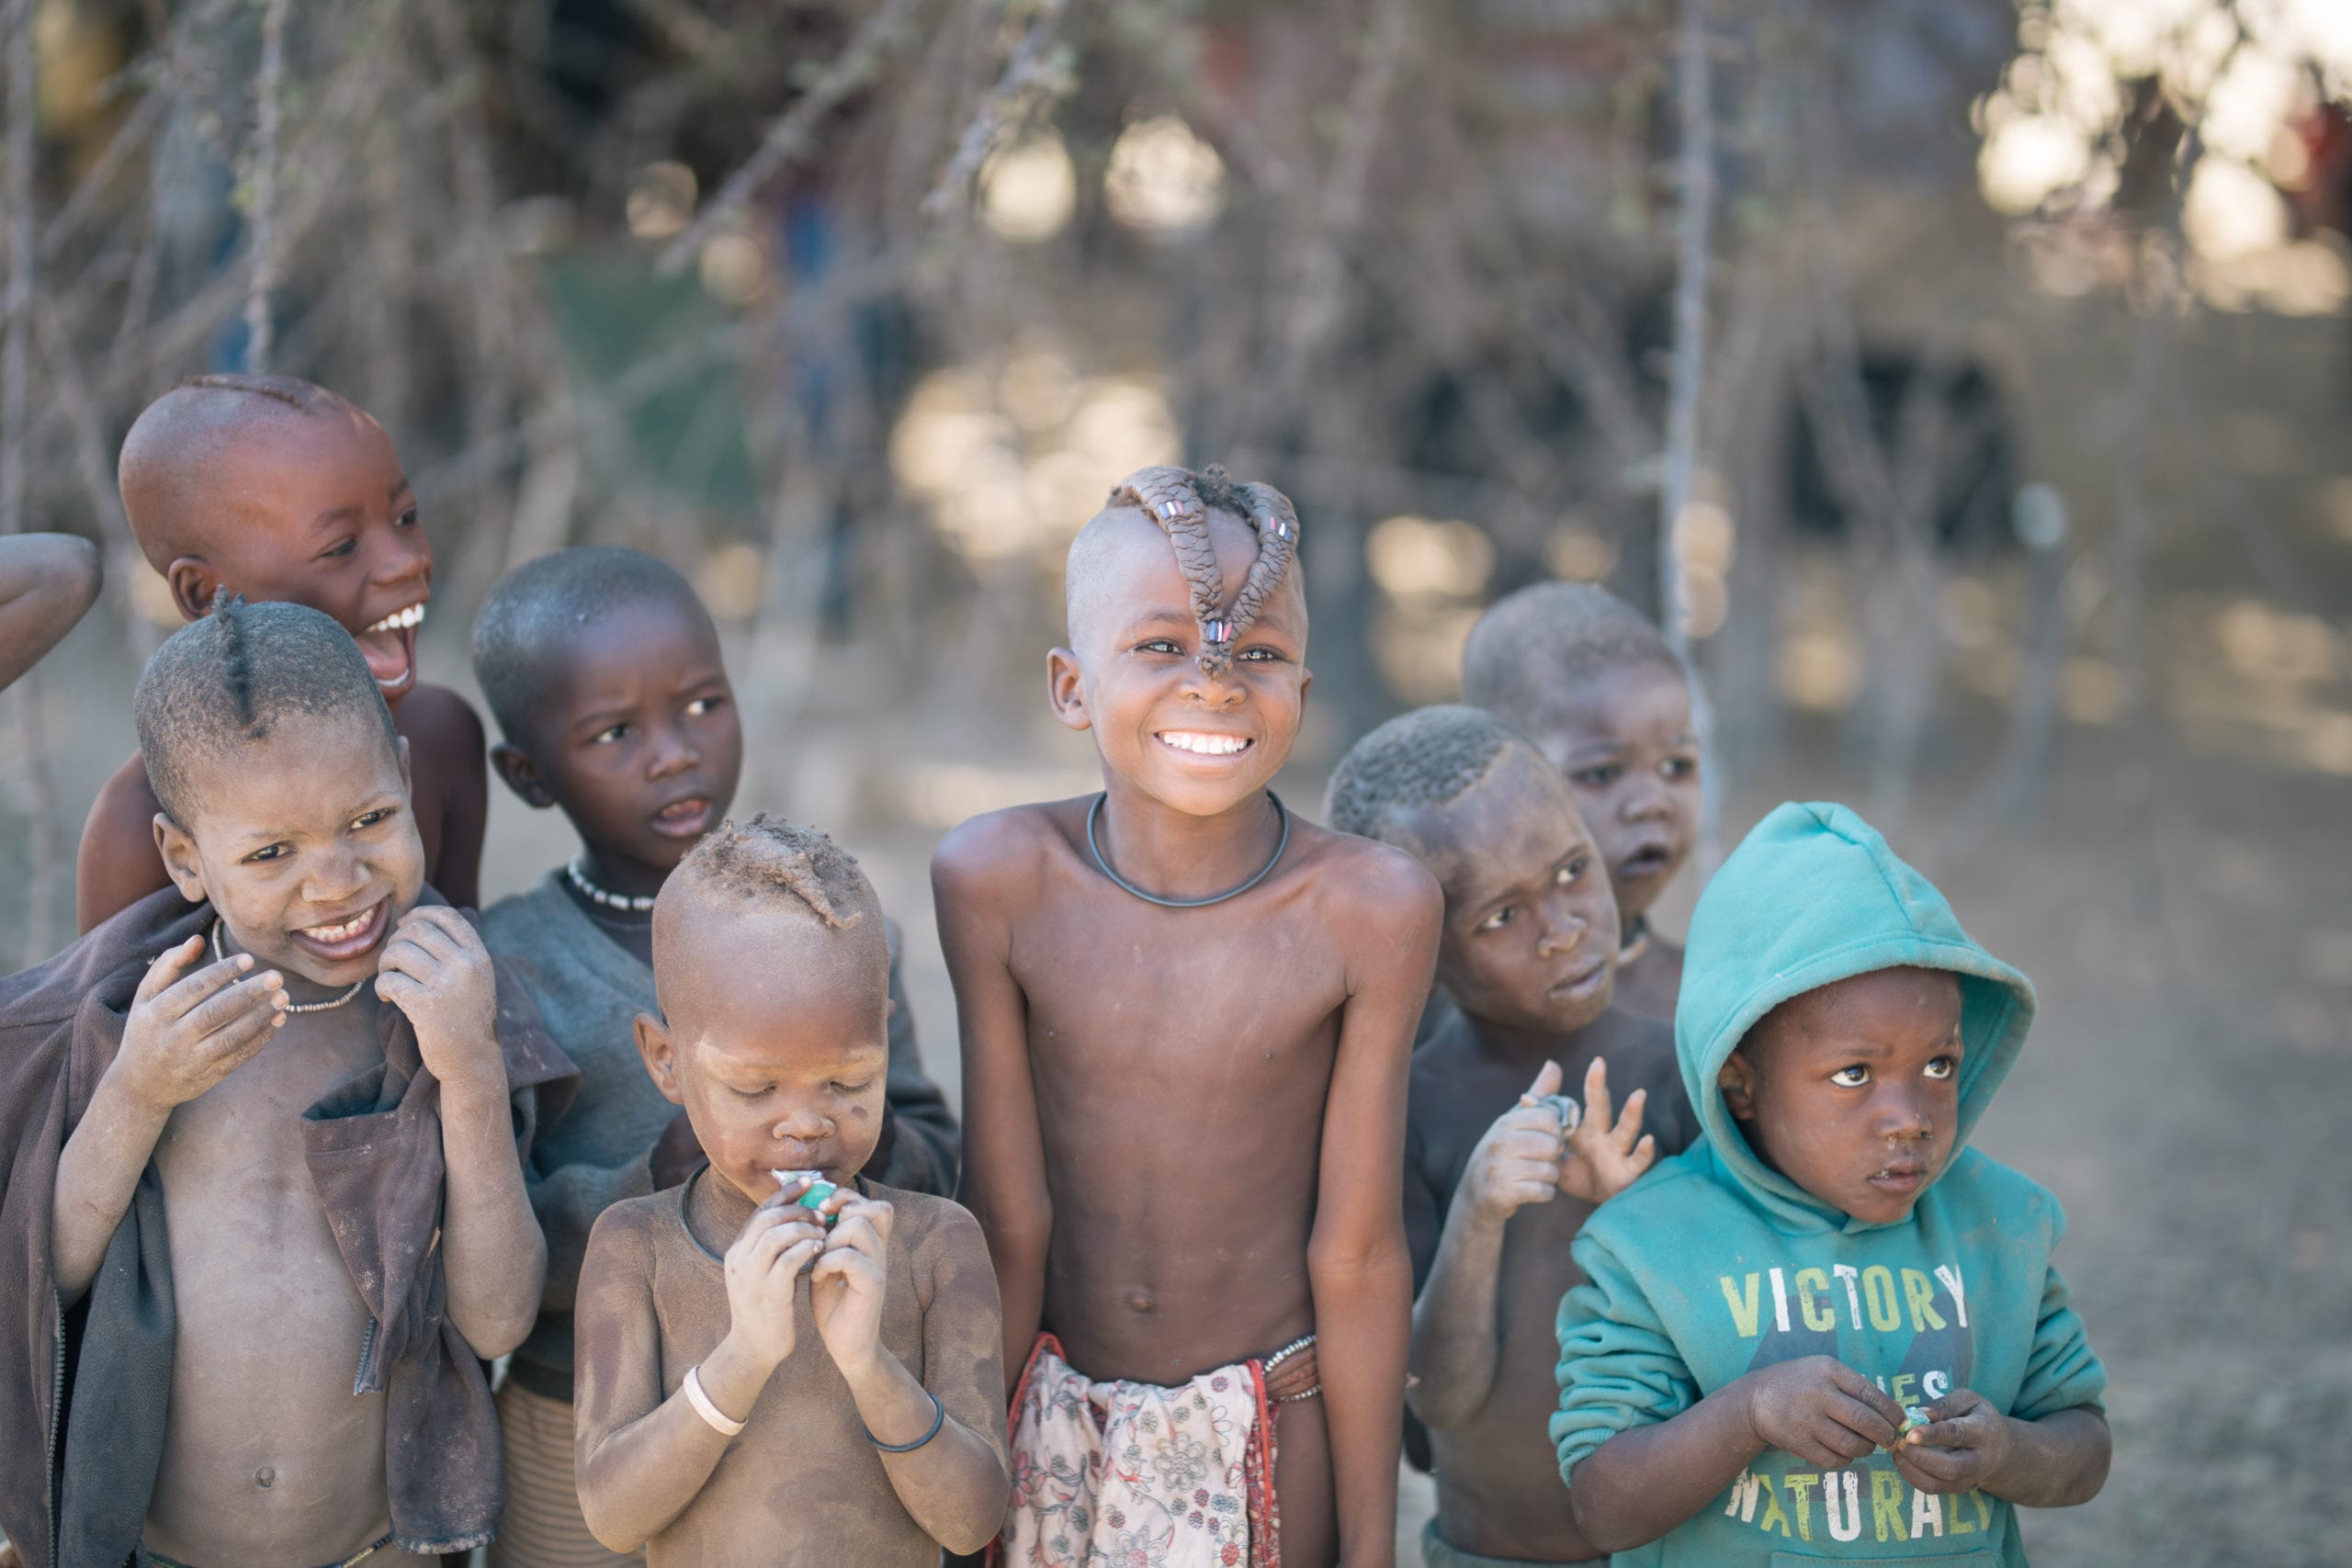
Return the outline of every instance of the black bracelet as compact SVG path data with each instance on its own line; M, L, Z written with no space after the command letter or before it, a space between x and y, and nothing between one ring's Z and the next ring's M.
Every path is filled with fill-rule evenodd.
M874 1448L883 1452L895 1453L910 1452L923 1447L934 1438L942 1428L944 1419L944 1404L936 1393L925 1389L934 1406L934 1417L929 1428L917 1439L904 1444L893 1444L883 1442L867 1428L867 1436Z

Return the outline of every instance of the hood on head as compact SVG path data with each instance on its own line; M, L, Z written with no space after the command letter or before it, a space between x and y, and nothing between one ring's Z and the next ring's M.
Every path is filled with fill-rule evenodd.
M1907 966L1947 971L1960 976L1963 1003L1958 1123L1945 1164L1948 1170L2018 1054L2037 1007L2032 986L2021 972L1994 957L1967 936L1943 896L1849 807L1829 803L1785 803L1765 818L1718 870L1699 899L1691 922L1676 1021L1677 1051L1686 1088L1719 1162L1776 1220L1805 1228L1862 1228L1761 1162L1725 1105L1717 1082L1721 1067L1754 1025L1781 1001L1828 984L1889 967Z

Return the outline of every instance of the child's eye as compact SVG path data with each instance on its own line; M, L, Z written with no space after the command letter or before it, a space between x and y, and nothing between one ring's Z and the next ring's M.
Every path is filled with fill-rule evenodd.
M591 744L595 745L612 744L618 741L627 733L628 726L624 723L616 723L600 731L592 738Z
M1568 776L1571 782L1589 788L1601 788L1616 781L1620 773L1619 765L1612 763L1600 764L1572 772Z
M1667 758L1661 764L1660 773L1668 779L1681 779L1696 774L1698 764L1696 758L1683 756Z
M356 537L346 536L320 553L320 558L340 558L351 556L356 549L357 541Z
M1580 878L1589 863L1586 857L1578 857L1561 865L1555 872L1555 885L1564 887L1571 886Z
M1925 1076L1931 1079L1940 1080L1951 1078L1956 1074L1958 1063L1951 1055L1940 1055L1928 1062L1924 1070Z
M756 1101L764 1098L774 1089L773 1085L752 1090L730 1088L730 1092L740 1099L750 1101Z
M706 716L713 711L724 702L724 698L714 696L697 698L686 705L685 711L689 716Z
M1161 637L1148 639L1138 645L1136 650L1169 655L1181 655L1182 649L1171 639Z
M397 525L404 527L413 527L419 523L419 513L417 509L413 506L403 512L397 520Z
M1515 906L1506 906L1494 911L1484 919L1476 929L1480 931L1493 931L1504 929L1516 913Z
M1261 647L1255 647L1245 649L1237 656L1240 661L1270 662L1276 660L1281 657L1274 649Z
M282 859L289 851L288 846L281 843L267 845L244 857L245 863L260 863Z
M845 1097L852 1097L864 1093L873 1086L874 1078L870 1077L866 1079L854 1084L836 1081L830 1086L834 1093Z
M1841 1087L1856 1088L1864 1086L1871 1081L1871 1069L1866 1066L1856 1064L1843 1068L1830 1076L1830 1081Z
M389 818L394 813L390 807L375 809L362 814L351 822L352 830L360 830L371 828Z

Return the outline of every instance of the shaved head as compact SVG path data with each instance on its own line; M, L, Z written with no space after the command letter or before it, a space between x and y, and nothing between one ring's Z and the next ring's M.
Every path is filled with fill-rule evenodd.
M119 484L128 519L143 555L160 572L182 557L201 556L220 529L238 525L245 460L258 451L291 439L315 441L324 434L380 431L373 418L334 391L296 378L219 375L196 378L167 392L142 412L125 438L119 463Z

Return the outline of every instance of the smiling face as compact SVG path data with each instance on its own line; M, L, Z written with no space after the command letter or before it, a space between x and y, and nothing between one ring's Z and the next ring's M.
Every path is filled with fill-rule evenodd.
M558 805L571 819L609 884L627 893L658 886L695 842L725 815L738 784L743 755L740 721L714 626L698 604L661 595L627 603L532 654L550 673L548 697L523 742L493 747L492 758L511 787L534 806Z
M879 911L870 911L849 931L830 930L805 909L718 896L700 888L665 895L656 917L655 969L663 1021L641 1014L637 1021L638 1046L656 1086L684 1109L714 1171L756 1203L776 1191L774 1169L820 1169L835 1184L844 1184L865 1166L878 1141L888 1066L888 942Z
M1719 1078L1726 1105L1759 1156L1810 1194L1862 1222L1891 1223L1903 1219L1950 1158L1958 1120L1962 1008L1959 979L1946 972L1904 967L1871 972L1803 993L1769 1012L1725 1064Z
M208 612L216 589L225 586L254 603L291 602L320 610L352 632L388 702L396 704L415 684L415 637L431 594L433 555L418 520L417 502L389 437L375 420L355 408L333 407L322 412L277 411L256 418L221 452L206 475L208 500L188 552L169 562L165 574L181 612L192 620Z
M1607 866L1622 918L1628 923L1646 910L1688 858L1695 838L1701 800L1700 762L1688 684L1679 673L1646 661L1609 666L1581 682L1554 710L1547 723L1530 728L1540 748L1566 777Z
M1189 816L1213 816L1246 802L1266 787L1283 763L1295 739L1310 676L1303 665L1307 626L1298 572L1291 571L1233 647L1230 671L1212 677L1199 668L1202 643L1189 589L1167 536L1138 510L1118 509L1094 518L1072 549L1069 561L1070 648L1055 649L1049 660L1049 694L1062 723L1091 732L1107 774ZM1211 537L1228 606L1257 557L1256 536L1245 521L1214 509L1208 514Z
M187 824L158 815L157 840L168 871L185 897L211 900L236 942L265 966L277 967L326 987L341 988L375 973L380 948L392 925L415 904L424 884L424 856L410 807L406 754L385 736L380 712L348 716L290 715L278 718L266 737L197 761L187 772L193 800Z
M1445 897L1445 921L1438 964L1438 980L1464 1013L1476 1020L1549 1033L1567 1033L1584 1028L1606 1011L1611 999L1619 923L1608 879L1571 795L1557 773L1521 744L1504 749L1486 778L1450 802L1416 810L1399 827L1441 884Z

